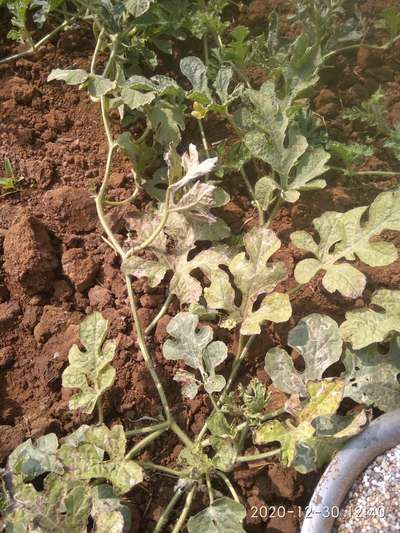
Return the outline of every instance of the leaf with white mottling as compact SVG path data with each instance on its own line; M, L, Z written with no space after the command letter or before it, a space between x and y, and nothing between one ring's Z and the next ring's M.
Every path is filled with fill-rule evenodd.
M129 13L135 17L138 17L142 15L148 11L151 5L155 0L124 0L124 4L126 9Z
M400 385L399 381L400 371L400 336L393 339L387 353L382 353L376 344L371 345L361 350L354 350L349 347L346 349L343 360L345 371L342 376L346 381L345 391L344 395L351 398L358 403L368 406L375 406L385 412L400 408Z
M237 323L243 322L241 329L241 334L249 334L260 331L260 325L267 320L275 322L282 322L288 320L291 315L291 307L287 295L270 295L278 283L286 279L287 273L284 264L279 262L266 264L270 258L280 247L280 241L274 232L270 230L265 226L254 228L245 235L244 243L248 258L245 252L238 253L226 264L233 276L235 284L242 294L242 301L240 307L235 304L235 294L227 273L218 268L211 271L209 277L211 284L203 291L209 307L223 310L228 313L228 318L222 323L223 327L233 328ZM258 310L254 310L254 305L258 297L262 294L266 294Z
M155 259L141 257L133 255L124 260L122 267L123 272L138 277L147 277L150 286L154 287L160 284L166 272L173 271L169 286L170 292L176 295L181 302L190 304L198 302L203 290L200 282L190 274L198 268L208 275L212 271L218 269L218 265L226 263L233 253L231 248L225 245L217 245L201 252L189 261L188 256L198 240L206 239L207 235L204 230L212 229L218 220L211 224L207 219L206 215L197 217L192 221L193 213L188 210L188 216L177 212L171 213L164 229L147 249L155 254ZM130 226L135 232L137 236L132 240L132 244L136 245L142 242L152 234L160 222L162 214L156 214L146 215L142 218L131 219ZM223 225L213 237L226 237ZM171 245L167 248L166 234L171 238Z
M70 409L78 409L88 414L92 413L98 400L105 391L112 386L116 374L115 369L109 364L113 359L116 347L113 341L104 342L107 332L108 323L99 312L95 312L84 320L80 326L80 339L86 350L82 352L76 344L70 349L68 358L69 365L62 374L62 387L80 389L80 391L72 396L69 402Z
M320 380L325 370L340 359L342 352L342 340L336 322L328 316L319 314L310 314L299 322L288 334L288 344L302 355L305 363L305 368L303 372L298 372L295 368L292 360L286 351L281 348L273 348L267 352L265 360L265 369L276 387L288 394L298 394L303 397L307 395L307 382Z
M67 70L57 69L53 69L49 75L47 79L48 82L55 80L65 81L69 85L79 85L85 82L89 78L89 73L82 69L75 69Z
M194 399L198 392L201 386L201 382L195 378L194 374L183 369L178 369L175 374L173 379L178 382L182 384L182 394L190 400Z
M188 532L191 533L245 533L242 523L246 515L246 510L243 505L227 497L218 498L207 508L190 518L187 524Z
M110 80L102 76L98 75L90 75L87 87L90 95L94 97L99 98L105 95L115 89L116 85L115 81Z
M265 296L257 310L252 312L248 317L244 319L241 329L241 333L244 335L252 335L261 333L261 324L270 321L276 323L286 322L290 317L292 313L289 296L283 293L273 293Z
M280 189L280 194L285 201L293 203L298 199L302 190L325 188L325 180L315 178L325 173L328 169L325 165L331 155L321 148L315 148L309 147L307 140L296 128L288 118L294 93L279 98L273 82L267 80L258 91L251 89L245 90L245 95L249 101L249 105L242 110L242 125L247 132L244 137L245 145L252 155L269 164L277 175L279 182L275 182L275 188ZM268 183L268 190L272 185Z
M382 311L377 311L367 308L362 308L346 312L346 321L341 324L340 331L344 340L351 343L354 349L360 349L376 342L383 342L393 332L400 332L400 291L384 289L380 289L374 294L371 300L371 304L384 310Z
M133 89L127 86L128 87L122 87L121 92L121 98L124 104L128 106L131 110L135 110L140 108L151 103L156 97L154 92L148 92L144 93L138 90Z
M221 375L217 375L215 371L217 366L223 362L227 356L227 349L225 344L220 341L212 341L213 333L211 326L206 326L198 328L199 319L197 315L185 312L182 312L177 315L168 323L167 330L168 334L175 338L175 340L168 339L163 346L163 354L166 359L171 360L180 360L184 361L186 365L199 372L202 381L205 389L208 393L219 392L223 389L226 383L225 378ZM181 369L177 373L174 379L184 383L183 393L187 396L193 399L197 392L201 383L190 373Z
M311 235L304 231L294 232L290 237L296 247L306 250L314 255L317 259L306 259L299 262L295 269L295 278L300 283L307 283L320 270L326 271L322 281L324 287L330 292L337 290L345 297L358 298L363 292L366 282L365 276L354 267L343 261L353 261L359 259L370 266L385 266L395 261L398 256L396 248L391 242L377 241L371 242L371 238L379 236L384 230L395 230L400 231L400 191L388 191L379 194L369 208L367 222L361 222L361 218L367 211L368 207L360 207L349 210L345 213L327 212L312 222L320 237L318 245L314 240Z
M291 190L317 189L324 188L327 183L323 180L316 180L314 179L329 170L326 164L331 155L321 148L310 148L301 159L296 169L296 174L294 179L289 184L288 188Z
M180 68L183 74L190 82L192 86L194 91L208 95L209 93L207 81L207 69L202 60L197 57L193 56L183 58L180 62Z
M69 439L60 447L59 456L63 463L67 467L70 474L78 479L86 480L95 479L106 479L111 482L118 494L125 494L134 486L143 481L143 473L141 467L133 461L125 458L126 450L126 439L123 427L119 425L115 425L110 429L103 425L88 427L81 433L81 442L72 443Z
M292 413L294 420L281 422L277 420L266 422L255 432L255 444L269 444L275 442L279 442L281 446L280 456L283 463L289 466L293 465L295 469L304 474L315 470L330 460L332 456L343 444L349 438L358 433L367 422L364 411L352 417L342 417L335 414L343 398L344 382L340 380L325 380L321 382L308 382L306 391L309 398L307 403Z
M257 201L263 210L267 210L270 204L273 199L274 192L279 188L276 182L271 177L265 176L258 180L255 186L255 197Z

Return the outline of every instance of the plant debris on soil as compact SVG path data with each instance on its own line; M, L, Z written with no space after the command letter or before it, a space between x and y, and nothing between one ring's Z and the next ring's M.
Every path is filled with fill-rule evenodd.
M88 69L94 45L90 27L82 26L58 35L34 54L0 66L0 159L10 158L18 176L24 177L15 193L0 197L0 457L1 463L23 441L53 432L62 437L93 417L67 409L72 392L60 386L70 347L79 342L79 323L94 311L100 311L109 322L108 337L116 340L118 347L113 363L116 370L116 383L105 396L106 423L120 422L128 429L144 415L156 418L161 410L157 393L137 345L124 281L116 255L102 238L93 197L101 183L107 147L97 103L76 87L46 82L49 72L55 68ZM357 122L345 122L340 114L343 109L357 106L380 88L384 91L392 125L400 120L400 41L388 51L361 48L338 55L321 74L320 88L313 98L313 110L336 140L358 142L360 135ZM243 528L250 533L267 532L293 533L299 531L303 509L307 504L322 472L304 475L271 459L241 465L231 476L247 512ZM327 314L340 324L349 310L365 307L377 288L399 289L400 279L400 258L388 266L373 268L357 262L357 267L369 280L363 295L354 301L337 293L327 295L318 276L292 296L293 315L287 323L271 325L257 337L239 374L244 385L254 376L270 385L264 366L265 351L275 346L287 346L287 334L303 316L312 313ZM295 204L284 203L271 226L283 243L275 258L284 262L291 280L295 264L305 256L288 239L294 230L312 231L312 220L327 211L343 211L371 203L378 193L398 183L398 177L369 180L345 177L331 169L324 190L309 191ZM185 400L173 379L175 365L162 357L162 345L168 336L166 326L180 308L176 297L148 340L156 368L179 426L196 435L211 411L207 395L202 393L193 400ZM175 479L154 471L129 496L133 504L132 532L150 532L173 495ZM223 182L232 200L219 210L236 234L257 224L257 215L237 175ZM143 326L148 327L166 298L166 283L152 288L142 278L132 283L139 302L139 317ZM174 434L166 433L143 451L141 458L173 466L182 446ZM134 203L118 207L107 215L114 232L122 238L126 237L124 221L150 209L154 203L142 192ZM276 8L284 14L288 4L280 1L256 0L247 3L239 22L258 26ZM133 186L128 159L118 154L111 173L114 200L128 197ZM380 473L374 469L398 469L397 448L366 471L360 486L368 505L379 506L382 501L369 500L365 487L381 490L373 481ZM396 529L396 524L386 517L339 525L338 531L377 531L371 527ZM384 147L376 143L374 156L367 157L361 170L388 170ZM393 2L368 0L358 5L367 18ZM237 349L234 333L217 329L216 336L227 344L229 355ZM2 55L20 50L1 34ZM270 406L280 408L286 398L275 388ZM207 502L206 494L198 493L192 512L200 511ZM284 507L283 515L263 516L260 509ZM400 233L386 231L385 238L400 248ZM207 135L211 140L219 125L206 120ZM119 131L118 113L112 114L112 129ZM283 283L284 289L291 289L290 281ZM259 72L248 73L256 81ZM356 405L349 400L347 412ZM390 505L397 505L393 494ZM397 464L389 459L397 456Z

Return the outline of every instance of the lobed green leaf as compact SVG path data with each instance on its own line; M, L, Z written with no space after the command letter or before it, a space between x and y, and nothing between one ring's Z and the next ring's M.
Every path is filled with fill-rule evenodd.
M62 387L79 389L81 391L72 396L68 406L73 410L78 409L86 413L92 413L98 400L106 390L112 386L115 378L115 369L109 364L113 359L116 347L113 341L105 341L108 323L99 312L95 312L84 320L80 326L80 339L86 350L82 351L75 344L69 352L69 365L62 374Z

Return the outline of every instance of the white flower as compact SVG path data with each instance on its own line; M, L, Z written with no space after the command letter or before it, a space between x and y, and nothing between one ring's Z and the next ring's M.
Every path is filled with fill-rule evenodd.
M200 163L197 149L194 144L189 144L189 151L182 156L181 160L185 175L170 188L175 191L181 188L191 181L211 172L217 163L217 157L207 159ZM168 163L168 153L165 158Z

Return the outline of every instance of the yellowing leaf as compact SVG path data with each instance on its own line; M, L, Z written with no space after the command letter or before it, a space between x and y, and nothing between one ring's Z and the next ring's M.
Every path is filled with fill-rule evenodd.
M350 311L346 313L346 320L340 327L340 331L344 340L351 343L354 349L358 349L363 348L375 342L383 342L393 332L400 332L400 291L384 289L380 289L374 294L371 300L371 304L384 310L382 311L377 311L367 308L363 308Z
M292 359L283 348L273 348L267 352L265 360L265 369L276 387L289 394L298 394L303 397L307 395L307 382L320 380L325 370L340 359L342 352L342 340L336 322L328 316L319 314L311 314L299 321L298 325L289 332L288 339L288 344L302 355L305 363L305 368L303 372L299 372L295 369Z
M227 358L227 347L222 341L212 341L213 335L212 327L207 326L197 329L199 320L199 316L186 312L182 312L177 315L168 323L167 332L176 339L175 341L168 339L163 346L163 354L166 359L171 360L182 360L193 369L199 371L200 376L205 389L208 393L219 392L224 388L226 382L224 377L215 373L215 368ZM180 370L175 377L176 380L184 383L184 394L192 399L197 393L201 382L188 372Z
M385 266L395 261L398 255L395 247L392 243L380 241L371 242L371 238L380 235L383 230L400 230L400 191L388 191L378 195L368 210L368 219L365 223L360 220L369 208L365 207L354 208L345 213L327 212L312 222L320 237L318 245L308 232L301 231L295 232L290 237L296 247L306 250L314 255L317 259L306 259L299 262L295 269L295 278L300 283L307 283L319 270L324 270L325 274L322 281L324 287L330 292L339 291L343 296L355 298L362 294L366 283L366 278L359 270L345 261L353 261L357 258L371 266Z
M356 402L369 406L375 406L384 412L400 408L400 385L399 381L400 369L400 338L398 335L391 343L387 353L381 353L377 345L373 344L361 350L352 350L349 346L345 352L343 362L345 366L345 371L342 377L346 380L345 396L352 398Z
M254 228L245 235L244 240L245 249L249 257L247 260L245 252L238 253L227 264L233 276L235 284L242 293L242 301L240 306L235 305L235 295L234 290L230 283L228 274L220 269L213 269L209 276L211 285L203 291L209 308L224 309L228 314L228 318L221 324L225 327L231 328L242 321L241 333L247 335L260 332L260 325L267 320L274 322L282 322L288 320L291 315L291 308L289 298L284 294L270 294L279 283L288 277L284 263L278 262L267 264L272 254L280 248L280 242L273 231L269 230L266 226ZM258 297L263 294L267 294L262 301L258 310L254 310L254 305Z
M255 433L255 444L270 444L278 441L281 446L281 460L288 466L293 465L300 473L307 473L321 466L330 459L333 453L349 438L360 431L367 421L364 411L355 416L343 417L335 414L343 397L344 381L340 380L326 380L318 382L308 382L307 387L307 392L309 399L307 403L293 412L294 420L281 422L277 420L266 422Z
M69 365L62 374L62 381L63 387L81 389L78 393L72 396L68 406L73 410L78 409L86 413L92 413L100 396L113 384L115 377L115 369L109 364L113 359L116 347L113 341L105 341L108 323L99 312L95 312L84 320L80 326L80 339L86 350L82 351L75 344L69 352Z
M227 497L222 497L216 499L210 506L189 519L187 526L189 533L246 533L242 526L242 522L246 515L246 510L243 505Z

